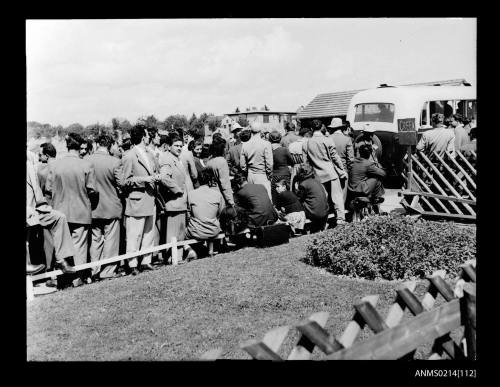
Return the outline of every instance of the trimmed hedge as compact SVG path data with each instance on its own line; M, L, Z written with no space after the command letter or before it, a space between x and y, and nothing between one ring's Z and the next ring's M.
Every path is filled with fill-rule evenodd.
M319 233L308 242L305 262L324 268L333 274L350 276L355 278L395 280L423 278L436 270L443 269L451 276L458 275L460 271L459 265L476 256L476 237L475 228L461 227L451 223L428 221L402 216L373 216L365 218L362 222L348 223L334 229Z

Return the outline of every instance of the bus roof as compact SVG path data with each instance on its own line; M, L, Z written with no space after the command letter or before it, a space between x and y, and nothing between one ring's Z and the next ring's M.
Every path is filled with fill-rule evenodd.
M351 104L375 102L397 103L407 100L418 101L422 103L426 101L435 100L446 100L465 99L476 100L476 88L469 86L403 86L401 87L387 87L365 90L360 92L352 97Z

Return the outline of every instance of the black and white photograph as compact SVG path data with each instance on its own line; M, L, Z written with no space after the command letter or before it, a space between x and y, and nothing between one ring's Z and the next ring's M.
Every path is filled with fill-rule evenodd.
M417 370L411 377L476 379L476 361L457 369L453 361L478 359L476 342L477 158L477 17L250 18L215 17L167 19L25 19L26 101L26 362L216 362L223 360L405 360L448 360L446 368Z

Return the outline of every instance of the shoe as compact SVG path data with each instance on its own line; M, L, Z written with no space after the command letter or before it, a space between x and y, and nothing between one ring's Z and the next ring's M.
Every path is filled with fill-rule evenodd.
M134 267L134 268L131 269L131 275L135 276L139 274L139 273L138 269Z
M56 263L55 267L58 269L63 270L61 271L65 274L75 273L76 271L74 267L69 265L66 261L66 260L63 259L62 261Z
M74 287L78 287L83 285L84 283L82 279L80 278L78 278L72 281L72 286Z
M27 262L26 270L26 274L28 274L32 275L40 272L45 269L46 266L44 264L36 265L28 264Z
M189 249L188 252L187 256L186 256L185 260L189 262L189 261L193 260L198 259L198 257L196 253L193 249Z
M155 269L149 264L144 264L140 266L141 271L152 271Z
M45 282L45 286L50 287L57 287L57 280L55 279L50 279Z

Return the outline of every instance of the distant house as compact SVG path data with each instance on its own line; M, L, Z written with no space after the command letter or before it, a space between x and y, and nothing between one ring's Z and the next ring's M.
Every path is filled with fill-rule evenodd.
M263 109L252 108L245 111L227 113L226 116L223 120L223 128L230 131L232 127L238 120L241 117L245 118L249 123L256 122L262 123L264 131L271 131L276 130L284 134L285 121L291 123L295 120L297 113L288 111L289 112L278 111L262 108Z
M297 116L303 126L308 126L313 119L319 119L327 125L330 123L332 118L337 117L345 121L349 104L354 95L366 89L361 89L357 90L345 91L338 92L319 94L308 104L302 109L298 111ZM434 85L453 86L458 86L466 83L466 79L455 79L449 80L400 85L398 86L430 86Z

